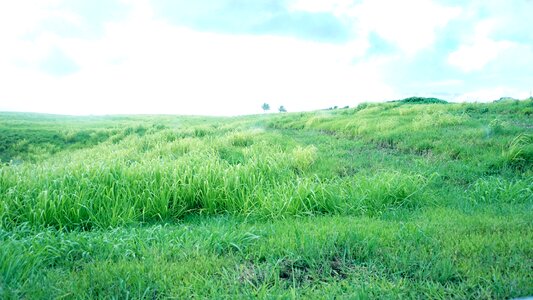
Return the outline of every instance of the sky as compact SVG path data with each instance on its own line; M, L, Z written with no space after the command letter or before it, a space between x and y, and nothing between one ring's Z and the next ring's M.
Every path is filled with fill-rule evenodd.
M530 97L533 86L533 0L402 0L91 0L0 0L0 110L82 115L91 114L176 114L233 115L261 113L262 103L269 103L274 113L281 104L289 111L302 111L398 99L413 96L437 97L452 101L490 101L506 96L518 98Z

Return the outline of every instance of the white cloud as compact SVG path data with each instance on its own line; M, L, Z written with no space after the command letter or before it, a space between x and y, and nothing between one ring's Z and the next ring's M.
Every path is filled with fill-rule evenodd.
M10 64L14 62L25 64L32 64L45 57L53 45L56 36L52 34L48 33L41 34L36 40L32 40L32 35L38 34L41 23L47 20L62 20L70 24L79 24L80 18L74 14L57 9L57 5L62 1L56 0L22 0L18 1L4 1L0 2L0 68L5 68Z
M469 72L481 70L490 62L498 58L501 53L508 49L510 49L515 45L511 42L505 41L495 41L488 39L482 39L468 45L463 45L459 47L459 49L451 53L448 58L449 63L465 72Z
M447 7L439 5L429 0L388 1L386 0L366 0L359 5L355 6L351 13L353 17L357 18L361 32L367 32L374 31L383 38L399 47L407 54L412 55L433 45L436 38L436 31L440 28L444 27L450 20L456 17L461 13L461 9L457 7Z
M315 12L329 12L352 23L359 36L365 38L371 32L375 32L384 39L394 44L406 53L412 55L431 46L436 38L436 32L439 28L443 28L449 21L461 15L462 9L458 7L448 7L437 4L430 0L413 0L399 1L377 0L364 0L360 2L351 0L334 0L330 1L312 0L297 0L292 3L291 9Z
M331 0L327 1L319 0L295 0L289 4L289 9L294 10L300 11L315 12L326 12L333 13L336 15L344 15L349 10L353 8L355 1L351 0Z
M260 112L260 105L267 101L273 108L283 104L290 110L304 110L324 108L334 105L351 105L358 101L384 100L392 96L395 92L383 82L381 71L386 59L372 60L353 64L354 55L364 53L365 45L356 42L343 45L325 44L291 38L274 36L230 35L200 32L174 26L155 19L144 1L139 1L129 18L119 23L106 23L103 37L99 39L64 38L48 33L44 34L32 42L38 53L24 53L15 57L28 61L39 61L53 46L59 49L80 67L80 71L60 78L56 78L30 67L22 68L13 63L7 68L0 71L0 79L6 87L0 90L0 110L19 110L77 114L98 113L124 113L233 114Z
M57 16L58 12L54 13L48 9L58 1L51 1L21 0L19 1L4 1L0 2L0 38L4 39L9 38L15 38L32 30L43 20L54 15Z
M465 72L469 72L481 70L490 62L497 59L502 53L517 46L515 43L507 41L497 41L493 40L489 37L491 33L498 25L498 21L495 19L491 19L477 23L476 27L473 35L468 42L462 45L455 51L451 53L448 58L449 63L454 66Z

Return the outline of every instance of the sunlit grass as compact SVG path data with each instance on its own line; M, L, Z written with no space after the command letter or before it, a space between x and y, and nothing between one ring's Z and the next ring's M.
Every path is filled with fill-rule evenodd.
M478 104L416 104L406 103L364 104L354 108L314 112L232 118L213 118L158 116L91 117L83 118L13 114L0 114L1 147L0 182L0 298L225 298L270 297L293 298L508 298L532 295L533 193L531 100Z

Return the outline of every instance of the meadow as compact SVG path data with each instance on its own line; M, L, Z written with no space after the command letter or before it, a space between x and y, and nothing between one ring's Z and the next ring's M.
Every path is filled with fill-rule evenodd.
M95 116L79 117L23 113L0 113L0 299L93 299L244 298L369 298L502 299L533 296L533 99L487 103L446 103L429 99L413 98L399 101L301 113L268 114L236 117L150 116Z

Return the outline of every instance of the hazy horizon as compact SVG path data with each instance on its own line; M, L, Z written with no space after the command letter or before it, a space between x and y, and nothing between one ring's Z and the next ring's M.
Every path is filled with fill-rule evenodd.
M189 114L157 112L153 113L144 113L140 112L136 113L123 113L119 112L113 113L62 113L46 112L32 111L10 110L0 110L0 113L29 114L37 114L54 116L77 117L91 117L134 116L176 116L199 117L220 117L224 118L252 116L259 115L282 113L278 111L278 107L271 108L267 111L265 111L260 108L257 112L236 114L203 114L189 113ZM337 106L337 105L321 108L302 110L295 110L283 112L283 113L302 112L327 111L333 109L353 108L362 103L385 103L398 100L404 100L402 99L391 99L387 100L370 102L361 101L353 105ZM452 101L445 99L438 99L444 100L450 103L489 103L505 98L510 98L521 101L529 99L533 97L529 97L521 99L510 97L501 97L497 99L491 99L476 101ZM428 98L430 97L418 96L421 98Z
M529 22L533 0L499 1L412 0L399 2L362 0L306 1L301 0L245 1L225 0L215 1L130 0L96 1L29 0L0 3L0 111L11 111L74 115L159 114L230 116L262 113L261 105L266 102L274 113L281 104L289 111L305 111L356 105L363 102L389 101L414 96L439 98L454 102L495 100L501 97L528 98L533 87L533 31Z

